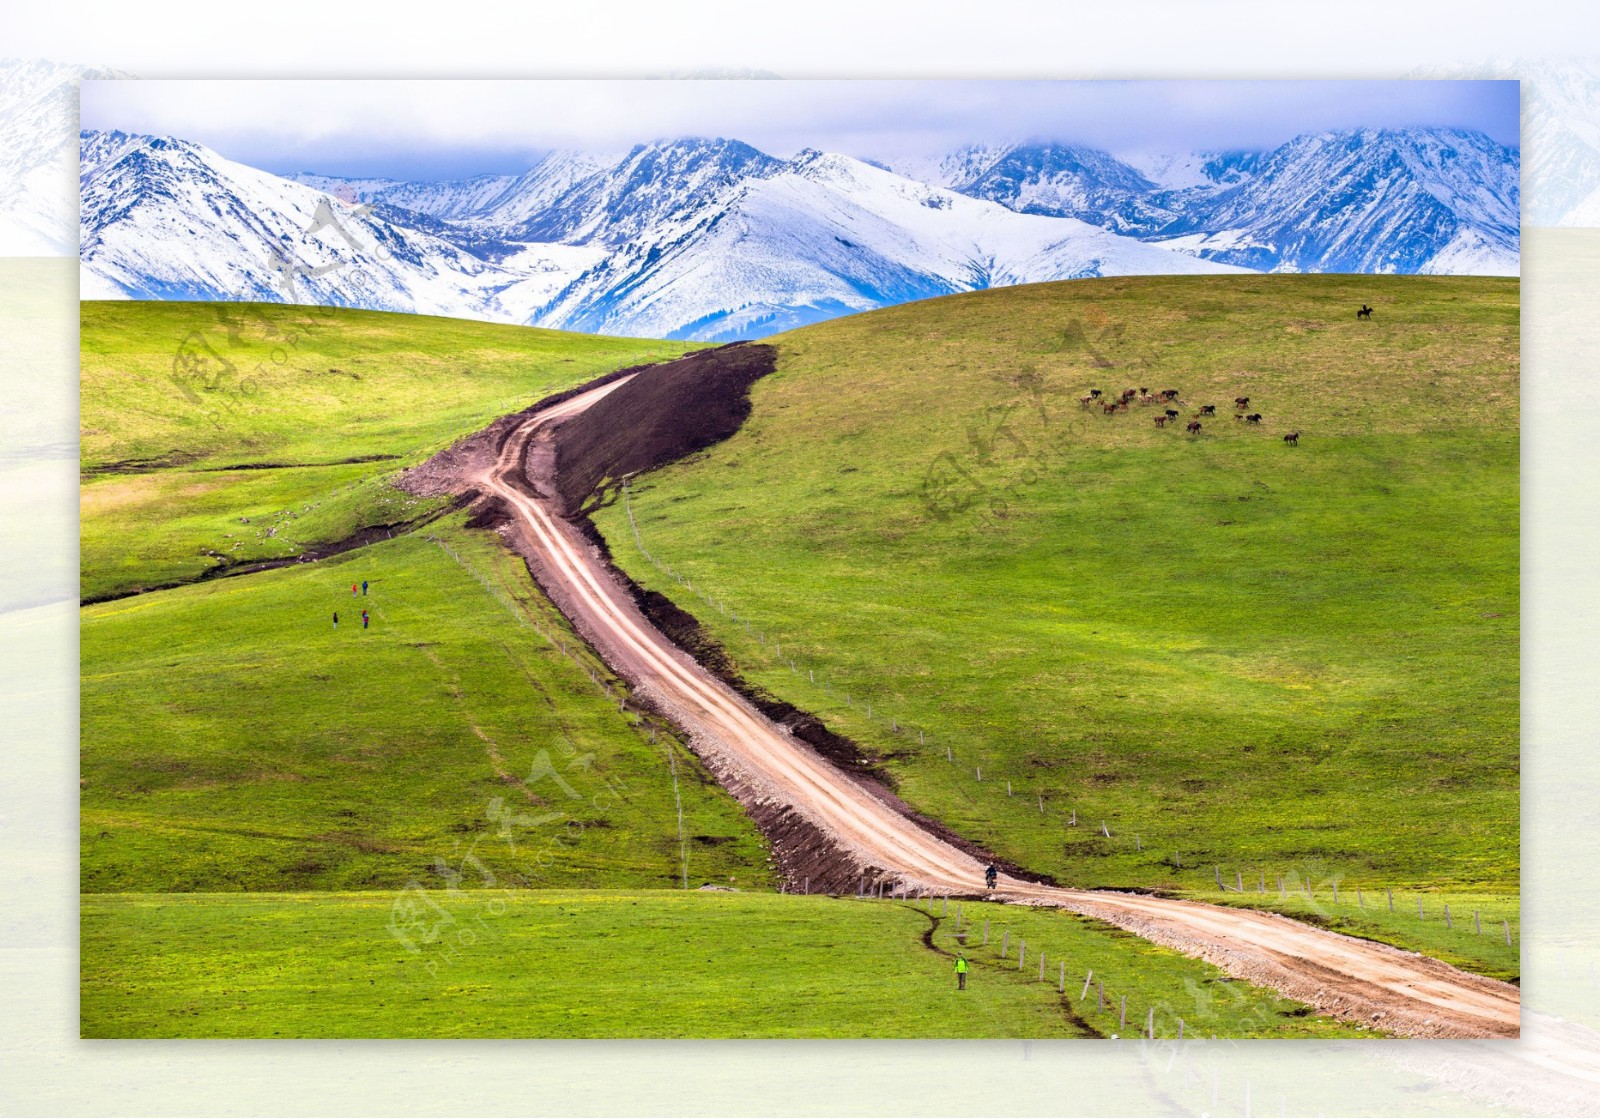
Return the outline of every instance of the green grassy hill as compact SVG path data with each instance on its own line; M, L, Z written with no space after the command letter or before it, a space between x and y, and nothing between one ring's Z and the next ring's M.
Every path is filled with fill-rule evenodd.
M1269 276L1095 280L987 291L855 316L777 336L780 368L752 389L753 415L733 439L633 483L637 541L622 502L599 515L616 558L635 578L696 612L750 680L823 718L878 757L911 803L1024 867L1073 883L1216 891L1215 878L1313 877L1323 898L1332 882L1489 894L1514 907L1518 876L1518 285L1513 279ZM1214 403L1198 437L1152 423L1161 407L1134 405L1123 415L1079 406L1082 393L1180 389L1182 420ZM1264 418L1259 426L1232 419L1237 395ZM1372 322L1353 318L1362 301L1379 308Z
M1216 969L1065 913L986 905L956 907L748 893L434 891L402 911L390 894L96 895L85 899L82 917L82 1032L87 1037L903 1037L909 1038L1133 1036L1152 1019L1159 1037L1189 1036L1346 1037L1374 1035L1307 1013L1306 1007L1229 979ZM967 991L955 990L952 953L961 950L972 965ZM1102 987L1093 985L1084 998L1083 977L1091 968ZM1060 994L1062 961L1067 963L1066 997ZM1045 979L1038 978L1039 951L1045 952Z
M465 528L458 513L428 526L327 560L90 605L81 612L81 880L84 891L400 889L413 879L442 882L438 860L476 884L641 887L704 879L758 886L771 880L765 847L755 828L682 745L635 723L604 690L616 685L491 534ZM292 555L311 543L342 538L363 525L409 521L433 507L386 484L392 474L504 414L617 366L680 353L685 347L412 316L303 307L135 302L83 306L83 593L195 578L214 563ZM250 394L223 376L209 389L169 369L177 346L203 346L260 382ZM318 464L227 471L240 463ZM371 594L353 599L350 584L366 580Z
M770 882L766 848L751 822L681 744L634 722L603 689L612 678L573 635L494 536L441 522L436 543L416 533L323 561L84 607L81 626L81 883L85 892L403 888L411 880L446 883L436 859L473 885L621 887L670 886L683 878L749 887ZM680 844L673 767L684 814ZM365 580L370 593L352 597L351 584Z
M747 674L878 751L910 800L1019 862L1066 878L1196 889L1198 859L1274 861L1464 889L1496 916L1515 879L1515 311L1514 284L1418 280L1417 325L1321 323L1312 312L1354 280L1270 278L1219 293L1166 280L1060 285L946 300L828 324L784 337L781 369L755 387L755 415L733 440L636 486L632 501L650 550L757 624L728 623L634 551L623 507L603 514L619 562L705 617ZM899 905L776 896L765 846L744 814L685 749L617 708L614 684L492 536L451 515L329 560L98 603L82 609L82 1022L86 1036L1071 1036L1119 1029L1109 1016L976 945L973 999L952 1003L953 920ZM439 510L384 484L400 468L550 391L689 347L357 312L146 303L84 306L83 595L194 580L215 563L266 558ZM1157 1029L1234 1036L1346 1036L1351 1031L1184 958L1071 915L966 905L967 918L1096 974L1157 1015ZM1085 370L1155 352L1155 339L1218 385L1247 373L1270 394L1344 414L1291 450L1267 433L1229 428L1191 444L1138 416L1089 416L1075 404ZM230 365L168 380L174 353L194 333ZM391 918L408 903L442 935L413 954L389 933ZM1111 821L1112 840L1064 825L1069 807ZM738 886L740 895L682 893L687 880ZM1242 359L1281 333L1289 358ZM1193 400L1202 378L1171 378ZM1338 354L1367 345L1348 374ZM1185 870L1161 861L1181 842Z
M394 492L382 482L499 416L618 367L679 356L693 344L592 336L422 316L287 305L223 303L87 302L81 309L81 595L86 599L192 579L215 566L297 554L310 545L344 539L363 527L412 520L439 506Z

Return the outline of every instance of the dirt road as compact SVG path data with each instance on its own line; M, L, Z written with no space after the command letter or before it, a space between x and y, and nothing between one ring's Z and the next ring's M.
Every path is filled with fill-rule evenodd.
M501 497L512 511L530 563L550 595L613 668L689 733L701 758L742 801L782 806L804 817L874 877L919 890L1021 903L1055 905L1104 920L1155 942L1204 958L1236 977L1267 986L1338 1017L1412 1037L1516 1037L1519 1027L1519 992L1515 986L1465 973L1430 958L1330 932L1274 915L1141 895L1047 887L1004 876L994 892L983 889L983 867L974 857L927 831L760 713L731 687L708 672L649 624L592 543L560 513L548 437L550 429L626 383L625 377L568 399L523 419L506 439L496 461L473 480L480 489Z

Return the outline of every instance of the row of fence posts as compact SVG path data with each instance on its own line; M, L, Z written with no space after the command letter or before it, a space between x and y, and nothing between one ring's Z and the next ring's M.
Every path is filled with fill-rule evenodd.
M1287 901L1291 893L1303 893L1307 901L1315 901L1314 887L1309 876L1299 879L1291 889L1282 874L1276 874L1275 879L1280 901ZM1226 882L1219 865L1214 865L1214 880L1220 892L1248 893L1241 870L1236 870L1233 883ZM1483 936L1483 923L1480 909L1472 909L1472 924L1475 935ZM1393 888L1382 887L1388 912L1397 913ZM1341 904L1339 880L1333 879L1328 882L1332 904ZM1442 904L1442 919L1447 929L1453 929L1455 922L1448 902ZM1256 892L1264 896L1268 893L1265 871L1257 870ZM1514 942L1508 919L1502 919L1502 933L1506 946L1512 946ZM1354 889L1357 909L1366 909L1365 891L1359 886ZM1423 894L1416 898L1418 922L1427 920ZM1351 892L1347 886L1346 897Z
M855 895L858 900L904 900L922 906L929 916L935 916L936 905L940 920L951 916L950 895L913 887L909 884L879 877L870 882L865 875L859 877ZM1095 991L1095 1008L1098 1013L1106 1013L1110 1004L1116 1006L1119 1036L1126 1033L1128 1017L1128 995L1113 996L1113 1002L1109 1004L1103 977L1097 979L1091 967L1086 970L1077 1002L1087 1001L1091 988ZM1059 996L1067 998L1067 962L1060 959L1054 981ZM964 915L959 901L955 907L955 937L962 948L966 948ZM1035 953L1037 982L1048 982L1047 952L1040 950ZM1024 971L1027 961L1027 943L1020 937L1017 943L1015 970ZM1142 1037L1156 1039L1155 1008L1148 1008ZM1009 960L1011 951L1010 931L1005 929L1000 937L999 960ZM979 947L988 947L990 939L990 920L985 917ZM1186 1026L1182 1018L1176 1018L1176 1036L1180 1041L1185 1037ZM804 880L803 893L810 894L810 879L808 875Z

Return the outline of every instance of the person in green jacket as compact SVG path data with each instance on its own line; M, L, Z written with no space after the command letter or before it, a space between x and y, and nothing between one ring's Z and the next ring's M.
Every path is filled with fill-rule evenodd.
M968 963L963 955L958 953L955 963L955 969L958 981L958 990L965 990L967 975L969 968Z

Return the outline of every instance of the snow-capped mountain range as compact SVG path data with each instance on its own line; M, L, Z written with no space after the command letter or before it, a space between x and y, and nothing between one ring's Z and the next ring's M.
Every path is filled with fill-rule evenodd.
M1514 274L1518 267L1519 153L1475 132L1409 128L1304 135L1269 153L1211 152L1122 157L1070 145L1021 143L971 147L925 160L871 162L810 149L781 160L733 139L679 139L638 145L624 153L553 151L524 173L435 183L270 174L187 140L92 131L81 133L81 263L83 297L299 300L618 334L711 340L757 337L821 319L919 298L1010 284L1118 274L1214 273L1247 270Z

